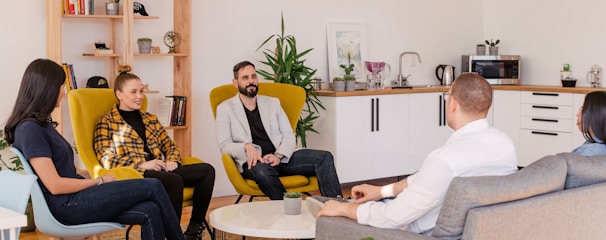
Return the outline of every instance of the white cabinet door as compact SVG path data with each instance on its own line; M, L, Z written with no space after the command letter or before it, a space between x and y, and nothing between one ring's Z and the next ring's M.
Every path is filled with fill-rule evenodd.
M375 97L375 101L378 101L378 108L376 112L378 119L378 129L375 129L374 136L374 153L373 157L374 163L374 178L380 178L404 175L410 173L408 154L408 133L409 125L408 120L409 112L408 108L409 104L409 94L396 94L392 95L383 95Z
M318 149L324 149L332 152L335 158L335 162L339 179L343 183L402 175L407 174L408 162L407 154L408 148L408 94L397 94L395 95L380 95L345 97L319 97L327 110L322 111L314 126L320 134L309 134L308 139L308 147Z
M432 93L420 93L410 94L409 98L409 114L408 118L409 124L409 169L408 174L412 173L418 170L429 153L444 144L448 137L452 134L453 130L447 125L445 115L443 93L438 92Z
M514 144L518 158L519 160L520 138L520 110L521 104L520 95L520 91L512 91L498 90L493 92L493 127L503 132L510 137Z

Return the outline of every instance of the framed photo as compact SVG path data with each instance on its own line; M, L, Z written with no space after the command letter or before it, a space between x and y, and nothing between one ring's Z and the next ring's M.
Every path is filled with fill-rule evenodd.
M366 36L366 27L364 24L354 23L329 23L327 27L327 45L329 65L329 81L336 77L341 77L345 74L344 69L339 66L342 64L349 66L349 64L354 64L354 68L351 74L355 75L357 80L361 80L365 82L365 73L364 66L362 61L365 57L367 51Z

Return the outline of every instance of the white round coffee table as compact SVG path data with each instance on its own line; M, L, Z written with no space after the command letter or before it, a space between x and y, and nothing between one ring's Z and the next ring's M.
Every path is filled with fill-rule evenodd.
M315 217L311 215L304 200L302 204L301 214L297 215L288 215L284 214L283 200L274 200L272 201L263 201L242 203L226 206L213 210L210 214L210 225L215 228L217 236L221 237L221 231L239 235L246 236L269 238L289 238L308 239L315 238L315 225L316 221Z

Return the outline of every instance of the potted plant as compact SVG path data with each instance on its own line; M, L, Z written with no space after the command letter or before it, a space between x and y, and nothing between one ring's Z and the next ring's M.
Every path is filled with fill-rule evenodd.
M285 192L284 195L284 206L285 214L290 215L297 215L301 213L302 195L302 193L298 192Z
M498 55L498 48L497 46L500 42L500 40L498 39L495 41L494 42L492 38L489 42L489 40L485 40L485 42L488 46L489 44L489 55Z
M332 86L334 91L336 92L340 92L345 91L345 79L341 77L337 77L333 78L333 86Z
M354 91L355 89L355 76L351 74L354 68L354 64L350 64L347 66L343 64L341 64L340 67L344 69L345 73L346 74L342 77L345 81L345 91Z
M119 11L119 0L111 0L107 3L105 3L106 15L118 15Z
M486 45L482 43L480 43L476 45L476 55L485 55L486 53Z
M24 170L23 166L19 157L9 151L9 145L0 132L0 170L6 169L13 171L20 172ZM36 229L34 221L32 203L30 197L26 206L25 214L27 217L27 225L21 228L20 232L32 232ZM10 153L13 155L8 158L8 163L4 159L5 153Z
M139 52L141 54L147 54L151 53L151 49L152 39L150 38L138 38L137 41Z
M313 49L309 49L299 52L297 46L295 37L291 35L284 35L285 28L283 14L281 17L281 30L280 34L272 34L256 49L259 50L271 40L275 39L275 46L269 48L263 51L266 60L260 62L269 67L271 72L260 69L256 71L267 80L271 80L278 83L285 83L299 86L305 89L306 93L306 105L297 124L295 133L298 141L302 147L306 147L306 137L308 131L318 133L313 126L315 120L319 117L318 108L325 109L318 97L316 90L313 86L312 78L317 70L307 66L303 57Z

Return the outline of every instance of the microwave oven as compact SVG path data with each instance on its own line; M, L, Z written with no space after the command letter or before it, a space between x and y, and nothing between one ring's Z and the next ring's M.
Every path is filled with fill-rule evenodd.
M491 84L520 84L521 76L520 55L462 55L462 72L473 72L482 76Z

